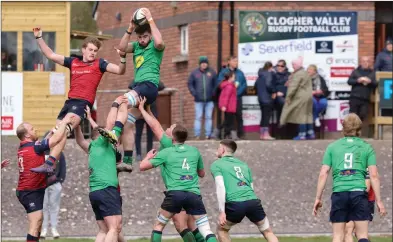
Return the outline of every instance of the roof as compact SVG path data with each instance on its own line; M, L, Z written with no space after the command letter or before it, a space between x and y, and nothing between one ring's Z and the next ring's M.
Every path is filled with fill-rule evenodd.
M100 40L107 40L113 38L113 36L111 35L101 35L89 32L80 31L76 30L72 30L70 34L71 39L85 39L85 38L90 36L91 37L95 37L99 39Z

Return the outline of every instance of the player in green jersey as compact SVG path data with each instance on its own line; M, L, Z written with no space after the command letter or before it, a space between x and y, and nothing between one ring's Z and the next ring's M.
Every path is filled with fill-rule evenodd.
M118 186L119 185L116 164L117 160L121 160L121 155L114 146L108 139L102 136L97 137L92 137L93 141L89 142L84 139L82 132L79 126L76 130L76 140L78 144L85 152L89 154L89 183L90 191L89 198L99 227L99 231L97 235L96 241L124 241L124 237L120 234L122 225L122 202ZM123 126L127 118L127 98L121 95L113 104L107 118L107 129L112 131L118 138L121 134ZM98 126L91 117L89 108L87 105L86 110L87 117L93 128L93 133L96 133Z
M140 170L145 171L161 165L163 180L167 191L152 232L151 241L154 242L161 241L162 232L169 220L176 214L180 213L183 208L187 214L194 216L198 229L207 242L217 241L216 237L211 231L206 212L200 193L198 176L202 177L205 175L202 157L199 151L194 147L184 144L187 139L188 135L187 129L180 125L176 125L173 129L172 134L173 146L162 150L157 153L154 149L149 152L140 164ZM187 236L183 237L183 240L193 242L195 239L192 233L188 232Z
M134 73L134 83L131 90L124 95L128 98L130 108L127 121L124 128L124 135L122 136L122 140L124 152L124 158L122 163L117 167L122 171L128 171L132 170L133 153L135 129L135 121L141 117L138 107L139 103L138 101L139 97L145 97L147 100L146 104L152 104L156 99L158 95L158 87L160 76L160 67L162 60L165 47L161 34L156 25L149 10L143 7L142 11L146 18L148 23L140 26L135 25L131 19L129 27L121 40L119 46L120 51L128 53L133 53ZM118 142L117 137L107 131L104 135L111 139L114 143ZM135 31L137 35L137 42L130 42L130 35Z
M218 160L214 161L210 168L216 184L216 190L220 214L218 219L217 234L220 242L230 242L229 230L236 224L239 223L246 217L257 226L259 230L269 242L278 242L277 238L270 227L268 219L261 204L261 200L257 197L254 191L252 175L251 170L246 163L238 159L233 156L238 146L235 141L226 139L220 142L217 153Z
M368 168L371 184L375 194L375 198L378 209L381 216L385 215L386 211L380 195L380 182L376 162L375 152L372 146L365 141L359 138L362 125L360 118L355 113L350 113L345 118L343 122L343 131L344 137L330 144L327 148L324 155L317 187L317 192L313 210L314 217L318 214L318 210L322 207L322 196L330 170L332 170L333 182L333 192L331 196L331 202L330 220L333 230L333 242L344 242L345 226L347 222L354 221L356 229L355 232L359 242L368 242L368 222L370 214L365 180Z
M149 106L145 106L146 98L140 98L139 100L140 106L139 104L139 109L141 113L143 118L150 127L157 139L160 143L160 151L166 148L173 147L172 132L176 126L176 124L172 124L169 129L164 130L159 122L155 117L151 111ZM184 209L179 213L174 215L172 218L176 229L185 241L188 231L192 231L195 238L196 242L205 242L204 238L201 234L196 226L194 218L186 213ZM160 166L162 177L164 177L163 170L162 166Z

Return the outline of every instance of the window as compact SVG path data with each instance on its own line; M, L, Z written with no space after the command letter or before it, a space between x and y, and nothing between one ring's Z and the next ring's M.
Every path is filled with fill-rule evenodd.
M55 63L47 59L42 53L32 32L23 32L23 71L55 71ZM42 36L46 44L55 52L55 32L44 32Z
M184 26L180 26L180 30L181 46L181 54L184 55L188 55L188 25L182 25Z
M1 70L4 71L16 71L17 69L17 32L1 32Z

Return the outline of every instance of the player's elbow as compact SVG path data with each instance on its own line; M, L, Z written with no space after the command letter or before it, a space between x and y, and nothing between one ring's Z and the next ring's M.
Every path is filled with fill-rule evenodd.
M205 171L203 170L198 170L198 175L201 179L202 178L205 176Z
M125 73L125 68L120 68L118 72L119 75L124 75Z

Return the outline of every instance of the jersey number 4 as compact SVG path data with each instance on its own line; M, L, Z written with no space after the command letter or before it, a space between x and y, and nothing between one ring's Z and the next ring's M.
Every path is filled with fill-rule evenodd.
M242 172L241 167L235 166L234 169L236 173L237 178L242 179L240 178L244 178L244 176Z
M23 157L18 157L19 171L19 172L23 172L24 170L23 161Z
M345 153L344 156L344 169L351 169L353 166L353 153Z
M187 169L188 172L190 168L190 167L188 163L187 162L187 158L186 158L183 160L182 169Z

